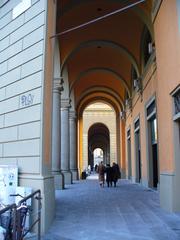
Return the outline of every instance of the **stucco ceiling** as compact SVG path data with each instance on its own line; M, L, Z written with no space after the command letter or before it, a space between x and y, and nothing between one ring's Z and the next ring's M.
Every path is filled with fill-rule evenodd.
M153 34L151 19L152 0L148 0L129 9L98 21L65 34L59 35L61 69L62 73L65 67L68 71L69 84L72 91L74 91L75 96L75 100L80 99L84 92L97 86L99 87L110 89L124 101L125 95L125 90L130 92L132 87L131 78L131 70L133 65L139 75L140 74L141 54L141 44L142 34L145 27ZM137 3L137 0L78 0L74 1L70 0L62 0L58 2L57 13L57 33L61 33L64 31L105 15L114 11L122 8L130 4Z

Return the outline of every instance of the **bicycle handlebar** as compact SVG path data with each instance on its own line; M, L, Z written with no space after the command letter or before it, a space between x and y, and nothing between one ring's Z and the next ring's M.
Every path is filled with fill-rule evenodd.
M16 196L14 197L18 196L22 198L24 198L22 195L18 194L11 194L8 196Z

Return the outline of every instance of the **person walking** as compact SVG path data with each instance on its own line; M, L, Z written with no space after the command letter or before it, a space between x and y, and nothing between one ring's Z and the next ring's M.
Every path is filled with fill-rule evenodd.
M101 161L98 167L97 172L98 170L99 179L99 183L101 187L104 187L104 181L105 167L102 161Z
M111 178L114 180L112 180L114 184L114 187L116 187L116 184L118 180L120 177L120 173L119 166L114 162L113 161L112 172L113 177Z
M107 163L106 168L106 180L108 188L110 184L111 188L112 186L112 176L113 178L112 174L113 176L112 172L112 168L109 163L108 165Z

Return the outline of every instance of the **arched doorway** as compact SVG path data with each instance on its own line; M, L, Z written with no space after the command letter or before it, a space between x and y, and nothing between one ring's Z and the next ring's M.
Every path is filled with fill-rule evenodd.
M93 155L93 160L94 166L99 164L99 162L103 161L104 157L104 151L100 148L96 148L95 150L94 148Z
M85 170L90 165L92 169L94 166L94 158L93 153L96 148L101 148L103 152L103 160L104 164L112 162L119 162L119 158L120 158L118 149L117 136L118 129L116 112L115 112L113 107L103 101L93 101L86 106L82 114L82 118L79 119L79 127L80 147L79 145L82 158L81 157L79 163L81 170Z
M110 163L110 135L109 130L104 124L100 123L95 123L95 124L91 126L88 132L88 165L92 165L91 166L92 169L96 163L97 164L101 161L105 162L103 163L105 164ZM96 157L95 155L95 149L97 153ZM101 151L100 150L98 154L98 149L102 150Z

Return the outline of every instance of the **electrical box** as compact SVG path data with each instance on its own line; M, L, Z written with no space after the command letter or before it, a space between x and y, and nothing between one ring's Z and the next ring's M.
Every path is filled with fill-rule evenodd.
M18 184L18 170L17 166L13 165L0 165L0 204L3 205L8 205L14 203L15 199L15 198L9 195L14 194L16 193L16 188Z

